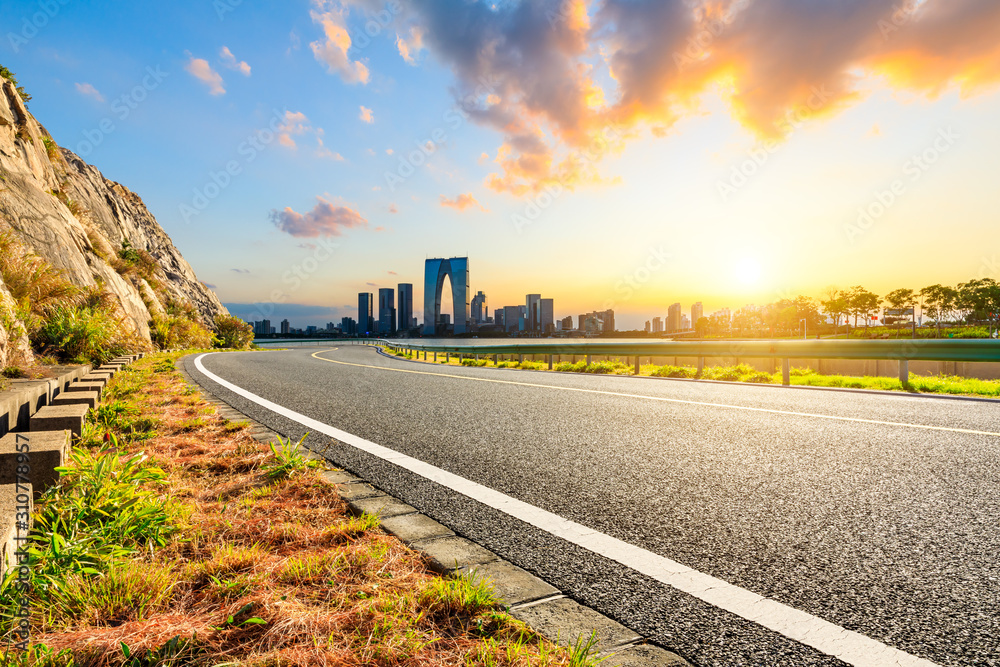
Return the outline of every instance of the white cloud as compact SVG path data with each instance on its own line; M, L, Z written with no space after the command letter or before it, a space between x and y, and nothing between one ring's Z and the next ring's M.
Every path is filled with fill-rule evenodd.
M243 61L238 61L234 55L228 47L224 46L219 53L223 64L228 68L239 72L245 76L249 77L251 74L251 68L247 62Z
M325 40L319 40L309 44L317 61L325 64L329 73L338 75L347 83L368 83L370 75L367 65L360 60L352 61L348 53L353 42L346 28L346 10L326 0L314 0L315 9L309 12L313 22L321 25L324 32Z
M185 69L193 76L209 87L209 91L211 95L222 95L226 92L223 79L219 73L212 69L207 60L195 58L189 54L189 62L185 65Z
M90 83L75 83L75 87L78 93L87 97L90 97L98 102L103 102L106 100L101 93Z
M374 117L373 110L362 105L360 109L359 119L368 124L374 123Z
M424 34L423 28L417 25L412 26L407 37L397 35L396 46L402 58L408 63L412 65L416 65L416 58L424 48L423 40Z

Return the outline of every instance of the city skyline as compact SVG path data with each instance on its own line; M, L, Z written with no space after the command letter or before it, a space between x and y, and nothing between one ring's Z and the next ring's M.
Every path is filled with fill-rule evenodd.
M890 2L785 4L733 3L732 11L710 18L685 4L572 2L571 20L549 21L545 8L517 13L518 4L410 2L382 15L374 4L325 0L257 7L178 0L149 20L148 7L122 6L112 19L82 3L67 3L24 43L0 39L0 56L35 98L30 104L56 140L139 194L202 279L240 316L253 315L243 304L279 303L270 320L313 318L320 322L355 316L357 292L420 280L410 256L459 255L487 243L490 253L477 253L477 278L495 304L518 303L536 277L566 315L613 305L623 328L639 328L668 303L702 301L708 311L862 283L881 295L897 288L999 276L991 178L1000 168L1000 61L993 32L1000 6L928 0L900 9ZM524 79L518 33L530 34L547 67ZM0 18L16 32L35 4L16 0L0 7ZM468 34L452 35L444 14L478 27ZM498 53L476 50L490 35L502 36ZM639 70L629 67L631 49L654 65ZM709 43L693 42L713 19Z

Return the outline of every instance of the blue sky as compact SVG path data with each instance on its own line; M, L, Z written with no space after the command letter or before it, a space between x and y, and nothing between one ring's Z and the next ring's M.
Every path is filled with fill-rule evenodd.
M741 34L759 31L766 7L791 0L744 1L688 66L675 57L692 51L687 15L662 16L664 4L618 0L549 2L566 24L519 10L515 1L493 9L462 0L394 4L369 1L144 3L17 0L0 8L0 59L32 93L31 110L58 141L140 195L198 273L228 303L281 302L258 311L303 326L355 315L357 292L414 282L419 303L424 257L470 255L473 289L488 292L491 309L522 302L528 292L555 297L557 318L614 305L621 329L664 314L670 303L703 300L707 311L861 283L879 292L995 274L997 230L993 179L1000 166L1000 108L994 52L975 26L996 24L997 11L986 2L959 0L949 16L894 20L889 3L850 1L855 10L838 24L821 15L833 0L780 15L815 24L833 44L864 32L872 38L841 57L746 50ZM869 209L899 180L900 194L868 224L859 212ZM559 171L567 154L583 160L581 173ZM801 121L775 130L774 120L802 110ZM773 39L794 53L810 43ZM810 107L810 87L824 89L824 100ZM594 137L611 129L610 141L593 150ZM739 2L705 2L707 13ZM920 12L946 6L941 0L927 0ZM912 160L926 154L935 162L915 168ZM671 38L673 50L651 50ZM640 32L664 21L655 36Z

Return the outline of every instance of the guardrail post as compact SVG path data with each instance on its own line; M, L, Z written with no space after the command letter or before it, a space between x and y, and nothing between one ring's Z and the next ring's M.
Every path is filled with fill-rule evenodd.
M590 367L592 360L592 355L588 354L587 356L586 354L586 366Z
M641 359L638 355L635 358L634 370L634 374L637 376L641 374Z
M902 384L905 386L909 384L909 380L908 359L900 359L899 364L899 378Z
M423 361L427 361L427 352L425 349L423 352Z
M548 370L553 370L553 355L549 354L551 355L548 355Z
M519 354L521 355L518 355L518 362L519 364L523 364L524 359L524 355L523 354Z
M697 364L697 374L699 377L703 375L705 364L705 357L699 357Z
M433 354L433 362L436 363L438 362L438 353L435 351Z
M783 386L790 386L790 360L786 358L782 360L782 368Z
M445 361L446 363L450 363L450 353L445 353Z

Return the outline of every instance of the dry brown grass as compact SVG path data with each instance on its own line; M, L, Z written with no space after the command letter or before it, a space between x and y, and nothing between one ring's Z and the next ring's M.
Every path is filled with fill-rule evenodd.
M126 664L121 648L123 642L133 653L156 649L176 637L191 639L189 659L163 664L212 665L225 662L265 666L415 666L570 665L571 654L550 644L504 613L487 597L451 596L426 566L424 558L378 528L374 517L350 517L334 486L323 481L316 470L304 470L290 479L270 484L261 468L273 457L267 446L252 439L244 426L228 422L161 361L181 356L160 354L142 360L113 380L108 393L114 398L116 383L125 382L119 392L157 423L158 436L141 444L141 449L168 473L166 494L191 508L190 522L178 540L140 558L141 566L175 572L167 600L144 617L47 627L33 639L55 649L72 650L78 666L117 667ZM195 417L203 422L192 429Z

